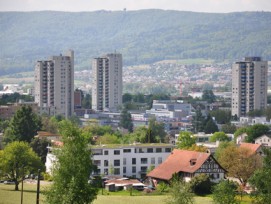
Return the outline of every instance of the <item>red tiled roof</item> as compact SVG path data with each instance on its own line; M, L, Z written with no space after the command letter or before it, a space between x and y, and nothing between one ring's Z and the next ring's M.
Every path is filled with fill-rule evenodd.
M173 174L175 173L182 172L193 173L199 169L205 161L209 158L210 154L208 153L198 152L194 151L182 150L174 149L172 153L168 157L165 161L149 173L147 176L164 180L169 180L171 179ZM195 161L195 165L191 165L191 161Z
M38 131L37 133L39 134L37 136L42 137L46 137L57 136L61 136L58 134L56 134L44 131Z
M253 153L256 153L259 148L260 148L261 144L257 144L247 143L241 143L240 146L242 148L250 149Z

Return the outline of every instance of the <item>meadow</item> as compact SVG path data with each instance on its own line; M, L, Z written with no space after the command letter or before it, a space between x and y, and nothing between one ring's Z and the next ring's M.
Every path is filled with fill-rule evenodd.
M117 192L109 192L111 193L103 192L103 196L100 190L99 194L93 204L128 204L126 203L133 204L153 204L151 203L158 204L165 204L168 195L159 195L145 194L141 192L133 191L133 195L131 197L129 192L125 191ZM0 184L0 204L8 204L21 203L21 191L14 191L14 185L8 185ZM32 203L36 203L36 184L31 184L25 183L24 186L23 199L23 203L29 204ZM212 198L209 196L205 197L195 197L195 204L212 204ZM247 204L251 203L249 198L245 196L244 200L246 200L241 204ZM40 196L40 204L45 204L44 200L44 196L42 193ZM41 192L46 188L46 185L41 185ZM20 187L21 190L21 184Z

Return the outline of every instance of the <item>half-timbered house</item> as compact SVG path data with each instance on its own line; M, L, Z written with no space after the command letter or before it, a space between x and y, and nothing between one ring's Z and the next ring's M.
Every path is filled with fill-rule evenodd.
M189 181L195 176L203 173L209 175L210 179L214 182L218 182L225 177L226 170L222 168L212 155L209 153L174 149L165 161L158 166L147 175L148 177L157 181L162 180L167 182L172 179L173 175L176 174L184 178L185 181Z

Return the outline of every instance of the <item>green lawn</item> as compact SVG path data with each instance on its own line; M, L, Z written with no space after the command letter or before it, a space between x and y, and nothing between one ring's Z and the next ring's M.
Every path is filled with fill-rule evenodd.
M130 196L128 191L124 191L113 193L111 192L107 195L102 195L100 190L99 194L93 204L128 204L126 203L133 204L164 204L167 197L166 195L154 195L148 194L142 195L142 192L133 191L133 196ZM14 185L8 185L0 184L0 204L9 204L20 203L21 199L21 191L14 191ZM24 184L23 203L28 204L36 203L36 184ZM195 204L212 204L212 199L209 197L195 197ZM249 197L246 196L246 197L243 199L247 201L242 204L247 204L251 203ZM42 201L45 197L41 194L40 198L41 198L40 204L46 203ZM42 190L46 187L42 186L41 189ZM108 194L105 191L104 194ZM21 184L20 187L21 190Z

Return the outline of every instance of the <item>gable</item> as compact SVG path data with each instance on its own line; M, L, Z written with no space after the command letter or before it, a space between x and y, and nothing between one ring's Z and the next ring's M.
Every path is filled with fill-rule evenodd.
M202 164L202 166L195 172L198 173L225 173L226 171L226 170L222 168L218 162L211 156Z

